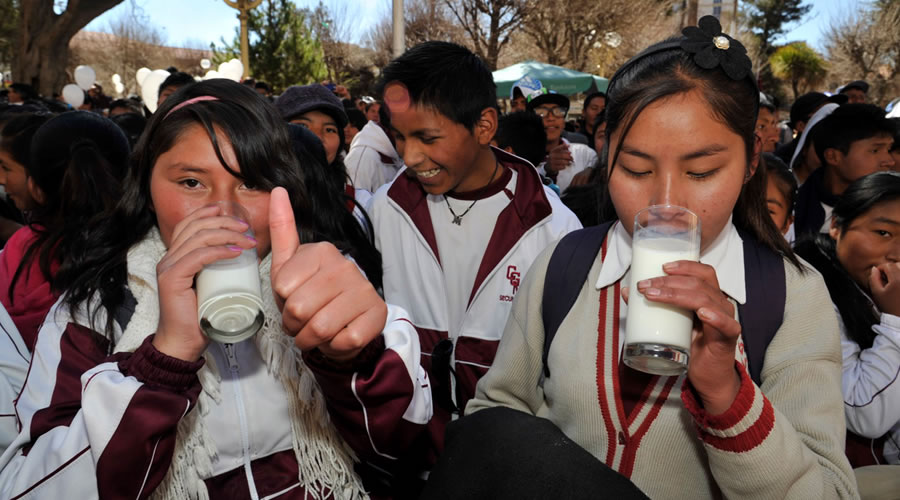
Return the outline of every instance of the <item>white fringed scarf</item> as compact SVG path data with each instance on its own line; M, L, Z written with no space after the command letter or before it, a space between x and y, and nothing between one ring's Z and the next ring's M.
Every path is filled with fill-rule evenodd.
M265 324L254 338L269 373L282 383L288 400L293 448L299 467L299 481L311 498L320 499L330 494L341 499L368 498L353 468L354 453L336 431L327 413L324 397L313 375L305 366L292 338L282 332L281 315L275 303L270 280L271 255L261 261L259 268L265 312ZM213 404L221 401L220 384L221 378L211 358L204 356L207 361L197 374L202 387L196 407L183 418L177 428L176 447L170 468L151 498L176 500L191 499L205 500L209 498L203 479L213 476L213 464L217 451L204 422ZM133 352L158 327L159 309L156 274L156 266L166 251L157 229L153 228L143 240L130 249L127 257L129 289L137 301L136 309L116 345L115 352Z

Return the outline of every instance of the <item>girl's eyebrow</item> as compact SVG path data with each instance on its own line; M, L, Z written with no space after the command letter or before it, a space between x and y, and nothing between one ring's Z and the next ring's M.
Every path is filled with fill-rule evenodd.
M208 169L198 166L190 164L182 163L178 162L170 165L166 168L169 170L179 170L184 172L193 173L207 173Z
M678 160L685 161L692 160L704 157L715 155L728 149L726 146L718 144L712 144L692 152L687 153L681 156ZM655 158L648 153L639 150L629 145L626 144L622 146L622 152L630 155L649 160L653 160Z
M768 198L766 201L767 203L771 203L783 208L783 203L782 205L781 201L776 198Z

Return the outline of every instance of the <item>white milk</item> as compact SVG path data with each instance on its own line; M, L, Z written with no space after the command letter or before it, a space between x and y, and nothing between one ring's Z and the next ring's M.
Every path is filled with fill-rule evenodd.
M634 241L629 288L629 298L626 322L626 345L636 343L658 344L675 347L689 353L693 320L693 313L673 306L647 300L637 289L636 283L642 280L666 275L662 269L663 264L680 260L698 261L698 255L689 242L680 239L668 238L652 238Z
M213 340L228 343L235 343L254 335L262 325L265 316L262 311L261 290L256 253L252 250L245 250L239 257L214 263L206 266L196 277L196 287L198 302L198 315L201 328Z

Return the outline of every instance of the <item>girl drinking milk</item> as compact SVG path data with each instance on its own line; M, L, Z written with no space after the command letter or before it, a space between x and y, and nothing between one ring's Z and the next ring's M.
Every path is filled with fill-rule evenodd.
M606 136L610 225L586 229L567 238L596 244L586 276L567 285L578 293L556 329L546 330L553 297L563 291L550 281L566 271L550 258L568 244L565 239L539 257L517 296L493 367L480 382L466 415L496 407L506 407L551 420L564 434L653 498L854 498L857 494L853 474L843 454L844 421L840 389L841 369L840 343L835 317L827 307L828 293L821 278L796 259L766 213L764 169L757 169L760 143L754 132L759 95L744 47L722 32L717 19L707 16L680 36L652 46L625 64L610 81ZM678 376L649 375L623 364L631 347L624 344L630 297L680 310L694 322L685 353L671 355L687 364ZM699 217L699 261L679 260L662 265L657 277L640 280L628 291L632 262L633 226L637 212L652 205L679 206Z

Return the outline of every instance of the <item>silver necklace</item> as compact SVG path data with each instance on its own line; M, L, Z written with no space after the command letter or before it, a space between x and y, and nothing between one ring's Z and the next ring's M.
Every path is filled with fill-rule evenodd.
M474 206L479 200L477 199L472 202L466 209L462 214L457 215L450 204L446 194L443 195L446 204L448 208L453 216L452 223L456 225L461 226L462 219ZM499 167L499 161L495 160L495 168L489 181L486 187L491 185Z

